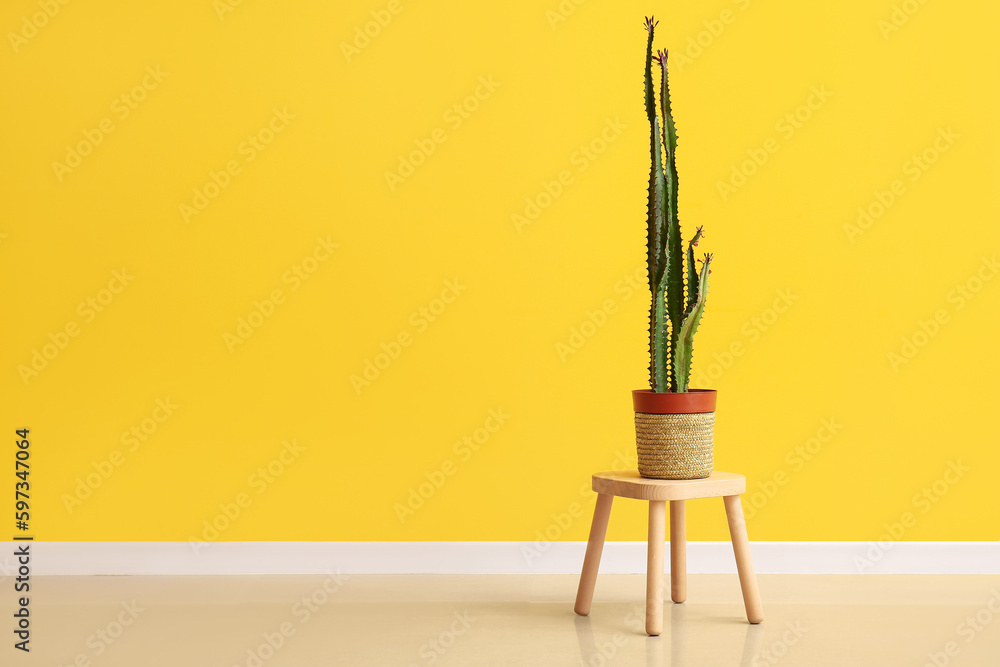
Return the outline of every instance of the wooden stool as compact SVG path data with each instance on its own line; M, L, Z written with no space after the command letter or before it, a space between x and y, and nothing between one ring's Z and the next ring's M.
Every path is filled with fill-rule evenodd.
M763 610L759 595L740 499L746 488L745 476L733 473L713 472L708 478L689 480L662 480L641 478L637 470L622 470L593 474L593 489L598 495L575 605L576 614L589 615L611 509L613 497L618 496L649 501L646 602L646 633L657 636L662 632L664 555L666 500L670 503L671 599L677 604L686 600L686 551L685 500L722 496L724 503L748 620L752 625L763 621Z

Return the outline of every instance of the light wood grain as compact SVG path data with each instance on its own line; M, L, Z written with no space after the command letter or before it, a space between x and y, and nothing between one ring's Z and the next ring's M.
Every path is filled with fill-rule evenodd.
M671 598L674 603L683 603L686 599L686 509L684 500L670 501L670 518Z
M575 608L576 613L585 616L589 614L593 597L608 524L613 500L613 496L605 494L599 494L597 500L576 599Z
M724 497L724 502L746 611L748 621L753 624L760 623L763 619L763 610L754 569L743 512L739 495L729 495Z
M758 590L740 498L747 488L745 476L733 473L713 472L708 478L693 480L658 480L642 478L636 470L620 470L593 474L592 488L599 493L574 609L580 616L589 614L608 525L613 497L618 496L649 501L646 603L646 633L652 636L661 635L663 627L663 588L665 545L666 502L670 502L671 598L676 604L686 601L686 500L723 496L748 621L753 625L763 621L763 609Z
M649 502L649 512L647 558L646 615L645 628L648 635L656 636L661 634L663 625L663 583L665 548L666 505L664 501L653 500Z
M691 480L661 480L642 478L636 470L621 470L597 473L593 475L592 488L598 493L643 500L654 500L671 501L743 494L746 489L746 480L743 475L723 472L714 472L707 478Z

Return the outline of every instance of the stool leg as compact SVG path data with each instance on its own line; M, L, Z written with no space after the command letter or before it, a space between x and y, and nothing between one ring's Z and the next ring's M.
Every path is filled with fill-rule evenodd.
M674 603L683 603L686 599L686 527L685 500L670 501L670 528L671 598Z
M666 502L651 500L649 504L646 603L646 621L645 626L647 634L654 636L661 634L663 622L663 584L665 545Z
M598 494L590 533L574 609L576 613L584 616L589 615L605 539L612 504L613 496L608 494Z
M756 579L745 522L739 495L730 495L723 498L741 586L748 621L752 624L760 623L763 619L763 610Z

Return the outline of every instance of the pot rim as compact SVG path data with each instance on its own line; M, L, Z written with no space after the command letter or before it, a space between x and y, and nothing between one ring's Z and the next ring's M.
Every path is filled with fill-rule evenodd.
M632 390L633 405L634 411L638 413L659 414L686 414L715 412L717 401L717 391L709 389L690 389L686 392L654 392L650 389Z

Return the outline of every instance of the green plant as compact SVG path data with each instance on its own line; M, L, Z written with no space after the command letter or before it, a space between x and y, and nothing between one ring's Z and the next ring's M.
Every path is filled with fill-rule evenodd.
M655 57L661 69L659 111L656 105L652 72L654 29L657 23L652 17L647 17L644 24L648 34L645 62L645 105L651 131L650 157L651 161L647 209L647 266L651 296L649 332L650 346L650 388L656 392L687 392L692 356L693 337L698 328L705 305L712 255L705 253L700 270L695 266L694 249L703 235L702 227L697 228L684 253L678 216L678 182L675 157L677 134L672 115L668 82L667 51L658 51Z

